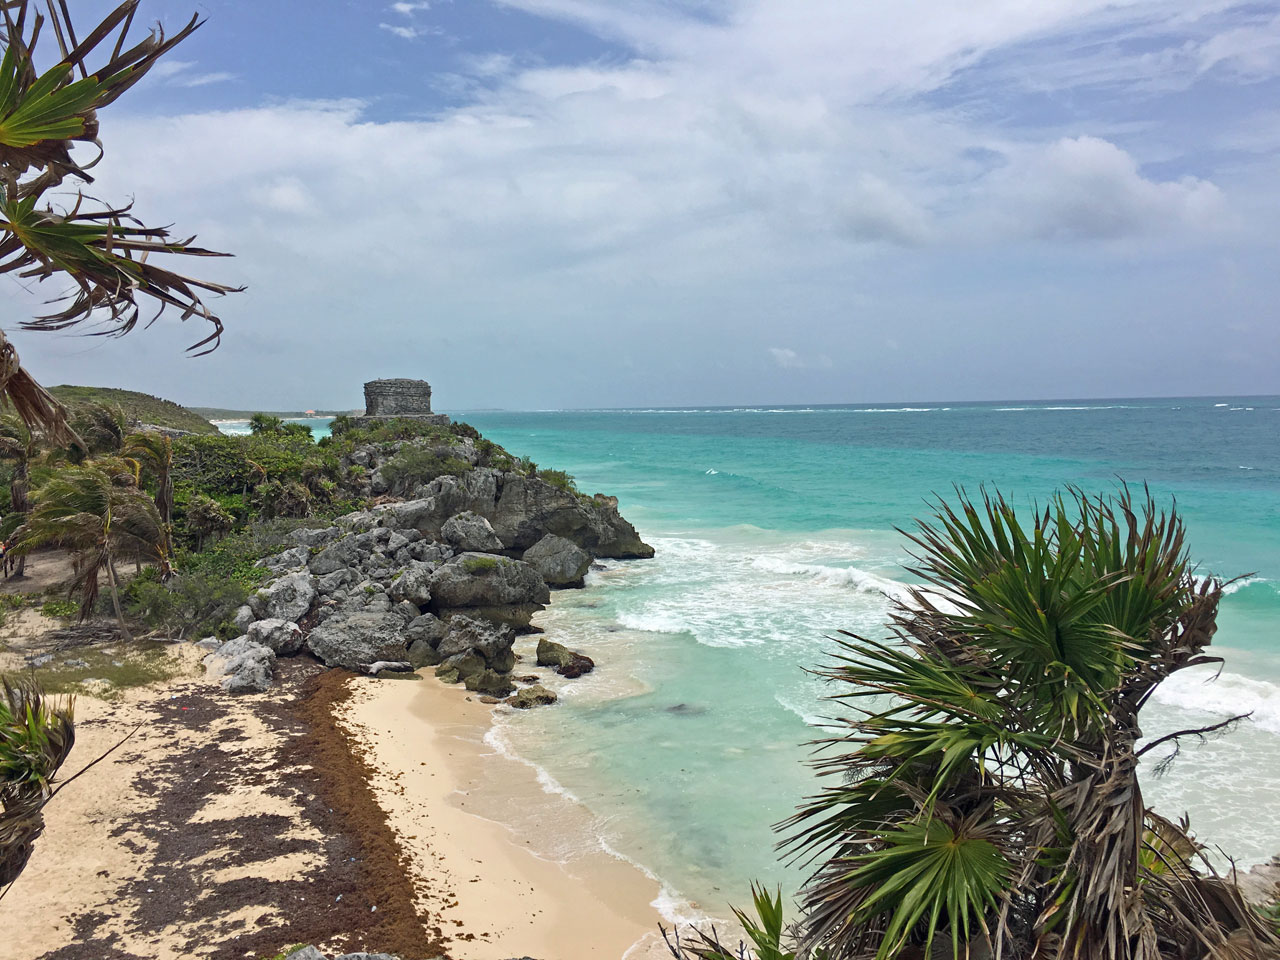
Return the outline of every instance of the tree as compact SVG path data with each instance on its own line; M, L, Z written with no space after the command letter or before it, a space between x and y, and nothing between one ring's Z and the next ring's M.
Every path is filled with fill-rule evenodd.
M35 506L24 524L16 531L14 548L20 555L40 546L54 544L74 551L76 572L71 589L80 591L82 620L92 613L99 593L99 579L105 575L122 635L131 638L120 604L116 561L122 557L153 556L164 578L170 571L164 527L154 502L138 486L138 462L119 458L104 458L61 470L35 493Z
M54 775L70 753L74 740L71 706L69 702L50 700L31 681L15 682L5 679L0 682L0 892L15 880L28 861L35 841L44 830L43 808L54 792L51 785Z
M14 461L13 473L10 483L10 512L0 527L0 534L6 537L24 520L29 508L29 466L36 453L36 440L26 423L17 415L10 414L0 416L0 457ZM25 571L25 556L18 556L13 575L14 579L22 577Z
M255 435L266 434L278 434L283 432L283 422L280 417L264 413L254 413L248 423L251 433Z
M64 330L92 320L95 335L124 335L138 324L141 300L156 304L158 314L173 306L184 320L196 315L211 324L213 330L190 348L198 355L216 348L223 329L222 321L203 304L201 293L225 294L240 289L183 276L160 265L163 255L223 256L191 244L193 239L173 240L166 229L147 227L131 215L129 206L110 206L80 193L70 209L57 210L41 201L69 177L85 185L94 182L89 170L103 158L97 111L113 102L145 76L158 60L201 25L197 16L170 38L157 26L148 37L134 44L127 41L140 0L126 0L88 30L76 30L65 2L47 4L48 20L33 0L0 0L2 57L0 69L0 272L40 281L55 277L70 281L71 293L55 298L66 306L22 324L31 330ZM55 444L73 441L64 409L21 365L14 346L0 332L0 394L30 428L43 430ZM58 45L57 61L41 72L36 66L38 41L51 35ZM96 146L97 154L86 164L71 152L77 143Z
M843 958L928 956L935 937L948 942L944 956L967 956L969 950L1015 960L1033 957L1139 960L1276 956L1280 943L1243 901L1235 884L1216 875L1187 830L1145 807L1138 779L1139 761L1154 749L1227 727L1234 721L1169 735L1140 747L1140 712L1162 680L1184 667L1219 662L1204 653L1212 638L1222 582L1192 577L1181 517L1129 496L1091 498L1074 489L1025 522L1000 496L945 504L912 536L921 584L893 613L891 643L846 634L834 664L822 674L843 689L834 699L856 711L828 741L816 769L833 780L786 824L788 850L820 863L802 893L801 944Z
M138 461L151 476L155 486L153 498L164 532L164 549L167 556L173 558L173 516L174 494L172 474L173 462L172 444L167 436L156 432L132 433L126 438L123 454Z

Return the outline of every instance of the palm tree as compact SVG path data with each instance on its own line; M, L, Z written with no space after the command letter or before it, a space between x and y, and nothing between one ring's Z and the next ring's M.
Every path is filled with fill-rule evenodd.
M20 555L42 545L55 544L75 551L77 573L70 589L80 591L82 620L90 615L98 598L100 577L105 574L122 635L132 639L120 606L116 559L145 554L154 557L164 577L170 573L164 526L154 503L138 486L138 462L119 458L104 458L81 465L64 468L35 493L35 506L24 524L16 531L14 548Z
M18 877L30 856L33 844L44 830L43 808L54 792L51 785L54 775L70 753L74 740L71 702L48 699L31 681L16 682L4 678L0 683L0 893Z
M248 423L251 433L255 435L264 434L278 434L283 432L284 424L280 417L264 413L254 413Z
M893 639L886 643L845 634L834 664L822 673L841 689L833 699L855 711L828 740L815 767L832 780L788 822L786 848L817 867L802 893L801 948L828 950L833 958L968 956L1105 960L1275 957L1280 943L1244 903L1235 884L1216 875L1183 824L1174 824L1144 806L1138 764L1149 752L1233 723L1171 734L1140 747L1140 712L1160 682L1178 669L1218 661L1204 653L1213 635L1222 582L1192 577L1181 518L1127 492L1093 499L1074 489L1026 521L1000 496L943 504L912 536L921 584L892 614Z
M174 496L172 473L173 463L172 443L168 437L158 432L131 433L125 442L123 451L125 455L138 461L153 477L155 484L153 499L163 527L165 555L174 557L172 534L173 526L172 520Z
M35 437L21 417L11 414L0 416L0 458L10 459L14 462L13 473L10 483L10 513L0 526L0 530L6 538L22 521L29 510L29 465L36 453ZM19 555L12 577L21 578L25 571L25 555Z
M33 330L62 330L91 320L100 325L95 334L124 335L138 324L141 299L178 309L183 320L196 315L211 323L212 331L190 348L200 354L216 348L224 326L201 300L201 292L224 294L239 289L186 277L160 266L161 255L222 256L183 240L173 240L164 228L148 228L131 215L129 207L103 205L80 194L68 210L40 204L44 195L70 177L86 185L94 181L88 171L102 156L97 111L115 101L146 75L158 60L200 26L197 16L169 38L158 27L142 42L127 42L140 0L126 0L88 30L74 27L66 2L42 4L28 0L0 1L0 44L4 49L0 72L0 272L40 281L53 277L71 281L73 289L64 308L22 324ZM0 398L11 404L29 427L42 429L54 443L73 441L64 409L21 365L12 343L0 332ZM70 152L77 142L98 146L98 157L82 166ZM52 36L59 47L54 58L36 54L38 40Z

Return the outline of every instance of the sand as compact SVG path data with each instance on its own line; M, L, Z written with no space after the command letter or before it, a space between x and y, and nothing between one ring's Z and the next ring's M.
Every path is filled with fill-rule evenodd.
M657 933L661 918L654 904L660 885L635 866L605 852L584 833L581 852L562 863L538 857L534 839L518 837L501 824L469 812L466 806L485 807L483 792L501 791L505 802L514 798L543 807L549 830L587 830L590 814L568 799L543 791L530 767L495 753L482 741L490 723L490 709L459 687L447 687L428 675L421 682L383 681L361 683L342 714L379 775L374 782L378 797L411 860L424 895L435 899L442 929L466 931L474 940L454 940L449 953L457 960L496 960L525 956L561 960L610 960L668 956Z

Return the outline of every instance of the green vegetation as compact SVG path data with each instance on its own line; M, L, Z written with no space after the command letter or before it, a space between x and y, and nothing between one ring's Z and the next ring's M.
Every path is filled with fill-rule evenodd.
M803 955L861 958L1001 956L1016 960L1045 956L1156 960L1188 957L1275 956L1280 941L1263 917L1245 905L1233 881L1218 876L1187 829L1145 806L1137 774L1140 759L1154 750L1176 750L1181 739L1228 728L1233 721L1171 734L1140 746L1139 711L1164 679L1185 666L1206 662L1223 583L1192 577L1181 518L1123 490L1117 497L1091 497L1074 489L1026 519L999 496L944 504L911 536L921 585L895 608L888 642L846 634L824 676L841 689L832 699L853 710L814 764L827 784L783 825L788 854L818 865L801 893L800 921L786 936L779 921L765 924L776 946ZM711 938L676 955L706 958L728 956Z
M196 412L175 402L134 391L115 388L63 385L50 388L50 393L69 408L91 403L120 409L128 420L142 423L200 434L216 434L218 428Z
M33 845L44 829L43 808L53 794L52 779L70 752L74 741L71 703L51 699L32 682L3 680L0 684L0 892L18 877L31 854Z
M43 616L52 619L69 619L78 615L80 606L73 601L62 599L51 599L41 604L41 612Z
M162 681L178 675L179 668L174 658L167 652L165 644L151 640L136 640L126 645L77 648L59 653L53 662L40 669L40 682L45 691L55 694L74 694L91 689L96 697L110 697L123 690Z
M462 566L466 573L475 575L489 572L497 569L502 561L496 557L486 555L484 556L466 556L463 560Z

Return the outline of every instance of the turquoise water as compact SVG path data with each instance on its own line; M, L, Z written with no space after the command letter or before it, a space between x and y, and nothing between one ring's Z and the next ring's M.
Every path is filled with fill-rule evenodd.
M500 719L490 742L537 765L546 789L575 795L597 815L597 840L661 877L672 914L696 905L720 914L726 902L743 903L752 878L795 887L803 875L776 863L771 825L789 814L815 783L804 763L817 721L828 713L821 684L802 669L820 663L836 629L879 636L890 596L904 582L905 540L893 529L924 513L929 495L988 483L1027 505L1072 482L1094 491L1112 490L1119 477L1177 501L1188 522L1192 552L1204 571L1227 577L1254 573L1223 601L1216 644L1227 663L1216 683L1188 670L1165 684L1143 718L1149 736L1252 709L1255 718L1230 736L1188 749L1163 778L1146 782L1147 799L1168 817L1188 812L1201 840L1248 865L1280 851L1280 806L1273 801L1280 756L1280 397L1003 404L458 414L514 453L575 474L582 489L617 495L624 513L659 551L652 561L606 563L581 591L561 591L538 621L550 637L589 652L600 665L593 675L561 684L561 706ZM524 836L549 835L537 811L502 810L499 819L530 817Z
M1029 505L1071 482L1101 492L1118 482L1149 483L1156 497L1176 496L1188 523L1193 554L1206 573L1256 575L1224 598L1216 644L1227 665L1215 683L1189 671L1166 683L1143 719L1148 736L1251 709L1255 718L1230 736L1187 750L1165 777L1146 783L1149 801L1169 817L1188 812L1201 840L1248 865L1280 851L1280 806L1274 803L1274 776L1280 769L1280 451L1280 397L1054 403L464 414L460 415L510 451L575 474L582 489L617 495L624 513L659 551L653 561L605 564L581 591L560 591L539 622L551 637L590 652L600 667L586 679L563 683L561 707L502 719L490 740L540 767L545 787L577 797L597 815L599 840L662 878L672 913L692 903L713 912L743 901L752 878L795 887L803 874L776 863L772 829L815 785L805 761L816 722L829 713L820 683L802 669L820 662L836 629L880 636L888 600L904 580L904 538L893 529L924 513L929 495L986 483Z

